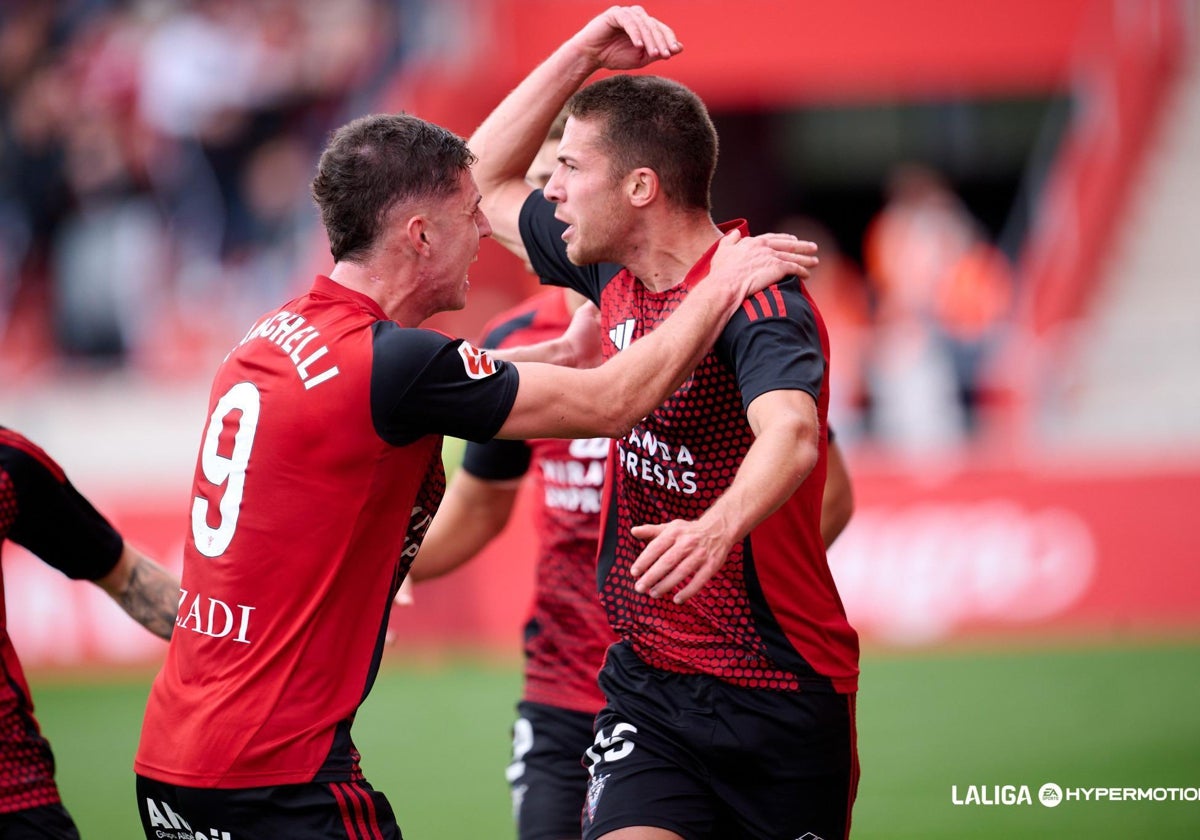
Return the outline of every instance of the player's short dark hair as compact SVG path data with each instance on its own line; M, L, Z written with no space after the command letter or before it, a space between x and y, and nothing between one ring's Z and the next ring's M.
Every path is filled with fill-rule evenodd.
M635 168L646 167L655 171L667 197L684 207L707 210L711 208L711 184L716 165L718 150L717 133L705 106L695 93L675 81L652 75L617 75L596 82L577 92L567 103L567 113L576 119L602 121L601 137L616 177L622 177Z
M321 156L311 190L327 233L332 255L336 261L361 259L371 253L387 212L398 204L412 200L448 196L459 188L461 176L476 160L463 139L448 130L408 114L383 114L360 117L335 131Z

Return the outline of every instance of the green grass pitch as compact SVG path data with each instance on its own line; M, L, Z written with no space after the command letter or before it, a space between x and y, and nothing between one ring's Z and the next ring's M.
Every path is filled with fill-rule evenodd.
M1038 803L1038 787L1049 781L1067 787L1200 787L1200 644L1148 644L1113 648L866 654L858 704L862 778L852 834L857 840L919 838L1200 838L1200 802L1065 802L1052 810ZM369 780L391 798L407 840L475 840L512 837L504 769L508 756L508 730L519 685L518 665L457 658L434 663L389 658L356 724L355 735ZM31 677L39 717L57 755L60 786L85 840L140 837L135 811L131 765L149 676L83 680L34 673ZM1032 791L1032 805L954 805L951 792L956 784L961 799L969 786L1026 785Z

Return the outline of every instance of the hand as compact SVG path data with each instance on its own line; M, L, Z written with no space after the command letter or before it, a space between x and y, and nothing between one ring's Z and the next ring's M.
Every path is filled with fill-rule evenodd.
M586 301L577 308L567 329L561 337L572 358L571 366L577 368L591 368L602 364L602 333L599 310L591 301Z
M743 298L751 296L792 274L806 280L810 269L818 264L817 245L788 234L769 233L751 237L742 237L739 231L732 230L722 238L711 261L710 274L720 274L722 278L744 284Z
M698 592L723 565L732 547L732 542L717 529L702 520L674 520L667 523L636 526L630 530L633 536L648 543L630 569L631 575L636 579L635 590L657 598L665 596L679 586L686 583L673 597L673 603L682 604Z
M660 59L665 60L680 52L683 48L671 28L649 15L639 6L613 6L592 20L572 38L576 46L591 57L599 67L614 70L638 69Z
M393 600L394 606L409 606L414 603L413 590L413 581L412 577L406 576L402 582Z

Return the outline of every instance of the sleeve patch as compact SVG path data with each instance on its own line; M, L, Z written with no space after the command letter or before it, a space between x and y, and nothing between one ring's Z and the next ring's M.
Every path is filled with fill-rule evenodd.
M498 371L495 362L488 354L486 350L478 348L466 341L462 341L458 347L458 352L463 361L466 375L473 380L479 380L493 375Z

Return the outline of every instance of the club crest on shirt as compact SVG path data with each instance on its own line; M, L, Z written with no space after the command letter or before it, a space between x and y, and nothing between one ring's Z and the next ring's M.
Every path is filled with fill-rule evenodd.
M592 777L589 781L586 800L587 816L589 822L594 821L596 809L607 780L610 774L599 775Z
M472 379L483 379L496 373L497 369L495 362L485 351L472 345L466 341L462 341L458 347L458 352L464 362L464 368L468 377Z

